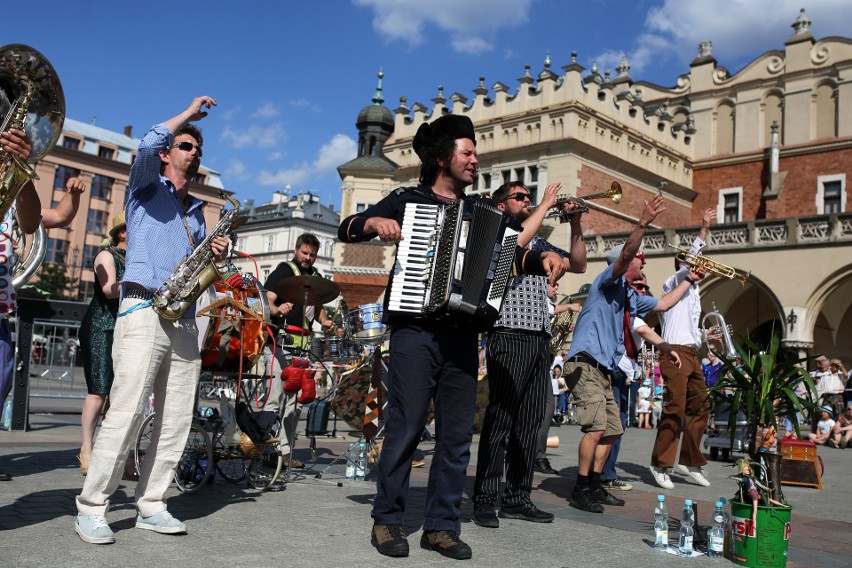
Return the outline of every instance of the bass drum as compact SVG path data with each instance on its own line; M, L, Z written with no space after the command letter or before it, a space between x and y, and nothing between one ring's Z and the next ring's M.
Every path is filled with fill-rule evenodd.
M207 290L207 307L202 309L209 311L209 316L199 316L209 320L200 349L202 370L211 372L248 373L260 356L268 335L268 327L270 320L269 304L265 291L259 289L254 278L244 278L242 287L231 285L236 280L232 277L225 281L218 281ZM200 324L199 329L205 329Z

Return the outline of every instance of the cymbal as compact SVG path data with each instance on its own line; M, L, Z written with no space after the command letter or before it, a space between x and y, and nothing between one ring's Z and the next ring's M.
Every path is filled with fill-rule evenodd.
M281 302L290 302L299 305L304 305L307 297L307 305L314 305L323 304L332 300L340 294L339 287L332 281L316 275L301 275L285 278L275 289L271 290Z

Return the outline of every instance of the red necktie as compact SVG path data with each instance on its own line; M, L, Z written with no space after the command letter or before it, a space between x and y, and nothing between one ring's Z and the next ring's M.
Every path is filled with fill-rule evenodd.
M638 357L638 350L633 337L630 319L629 304L629 290L625 284L625 295L624 318L623 324L624 332L624 342L627 356L633 360L636 361Z

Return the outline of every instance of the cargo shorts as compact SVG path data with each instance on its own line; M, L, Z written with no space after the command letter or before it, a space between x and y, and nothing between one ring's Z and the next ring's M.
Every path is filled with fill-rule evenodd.
M573 396L576 407L576 419L580 425L583 432L596 432L603 431L605 437L623 435L623 428L621 423L618 404L614 398L609 374L596 367L587 363L571 361L566 364L565 380L568 387Z

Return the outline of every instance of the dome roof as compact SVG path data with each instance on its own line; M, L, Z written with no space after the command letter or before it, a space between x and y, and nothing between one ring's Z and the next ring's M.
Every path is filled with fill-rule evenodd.
M394 125L394 121L392 113L388 108L380 104L372 104L363 108L359 113L355 126L359 128L367 123L379 123L388 125L392 127Z

